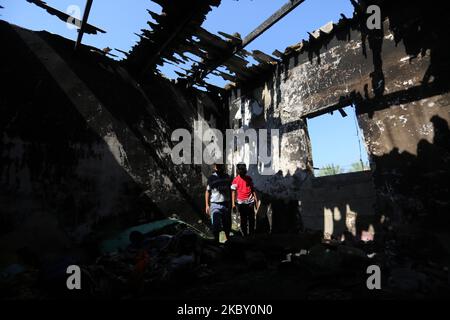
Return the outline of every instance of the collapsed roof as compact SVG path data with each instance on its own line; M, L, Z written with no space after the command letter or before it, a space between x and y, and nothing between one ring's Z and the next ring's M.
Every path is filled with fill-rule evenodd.
M165 63L178 65L187 62L193 62L192 68L184 73L176 72L180 77L186 79L190 84L205 85L204 79L210 72L227 80L235 83L248 80L265 72L278 62L277 58L257 50L250 52L242 49L272 25L306 0L295 0L287 3L247 37L243 39L238 33L232 35L221 32L217 36L201 27L206 15L212 8L220 5L220 0L198 1L200 0L180 1L152 0L163 8L160 15L150 11L148 12L156 23L149 21L150 30L141 30L140 41L127 55L126 64L133 70L138 71L143 75L148 71L157 72L157 66L161 66ZM247 59L251 55L259 64L251 66ZM221 66L225 67L230 73L217 70ZM199 59L192 59L189 55L195 56Z
M166 63L177 66L181 72L175 71L179 78L185 80L189 85L210 86L204 79L208 74L212 74L232 83L237 84L260 78L270 70L293 54L305 51L313 52L318 45L322 46L340 30L345 30L358 24L359 16L366 14L358 9L359 3L352 1L356 9L353 18L348 18L343 15L337 24L331 22L315 31L309 34L310 38L287 48L282 52L275 50L271 55L258 50L248 51L244 49L246 45L300 4L305 0L294 0L287 3L243 40L238 33L232 35L222 32L217 35L210 32L201 27L208 13L215 7L220 5L221 0L209 0L205 1L195 0L172 1L164 0L151 0L163 7L161 15L150 11L148 12L155 22L148 21L151 30L141 30L140 40L126 56L125 64L136 74L143 76L150 72L158 73L157 67L162 66ZM185 62L191 62L192 66L189 70L181 67ZM257 63L252 65L247 58L253 58ZM193 55L199 59L192 59Z
M128 69L136 76L141 78L151 74L159 74L158 67L167 63L178 67L181 72L175 71L177 75L191 86L195 85L207 87L215 87L205 81L206 75L211 74L221 77L225 80L237 85L260 78L280 63L286 61L292 54L299 54L305 51L312 55L339 31L357 27L361 27L360 22L366 13L362 11L360 3L350 0L355 8L354 17L348 18L343 15L337 24L331 22L311 33L309 39L288 47L283 52L275 50L271 55L258 50L248 51L244 49L248 44L299 5L306 0L291 0L276 12L251 33L242 39L240 35L236 33L232 35L222 32L217 35L205 30L202 25L210 11L221 4L221 0L151 0L162 8L160 14L147 10L152 20L147 22L149 29L142 29L139 35L140 41L128 52L116 49L125 54L126 58L123 62ZM48 6L42 0L26 0L43 8L63 20L68 18L68 15ZM87 24L85 32L89 33L104 32L100 29ZM182 67L186 63L192 64L189 70ZM252 65L247 58L253 58L257 63ZM109 50L104 52L109 54Z

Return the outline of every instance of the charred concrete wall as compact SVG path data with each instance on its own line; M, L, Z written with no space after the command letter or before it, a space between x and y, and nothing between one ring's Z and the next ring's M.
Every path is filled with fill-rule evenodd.
M427 226L442 227L442 222L448 222L450 192L448 184L449 179L450 149L450 95L446 93L406 103L391 106L387 109L377 110L359 115L359 121L366 136L366 141L372 156L375 182L378 188L378 202L380 211L398 223L404 222L423 221Z
M323 114L352 104L356 105L357 114L370 155L375 185L378 197L378 213L395 213L402 218L413 206L423 212L448 212L449 188L443 179L448 180L449 168L449 137L448 133L449 107L449 40L445 34L448 29L448 19L444 16L445 9L424 4L412 7L405 1L394 2L382 1L360 1L355 8L355 16L351 19L342 19L338 25L328 25L311 35L310 39L287 49L282 59L264 81L247 81L232 91L230 101L231 115L256 101L264 110L262 119L249 123L249 127L289 129L281 145L281 162L272 166L277 175L260 179L256 171L257 189L276 198L280 196L300 200L307 195L314 182L308 171L312 164L309 139L305 119ZM372 2L381 6L384 23L381 30L367 30L365 8ZM235 125L236 119L230 118L230 126ZM289 175L296 172L294 179Z
M7 252L11 243L17 247L29 245L36 247L62 246L82 238L101 225L125 226L176 214L186 221L198 225L200 217L203 172L200 167L186 165L174 166L170 157L172 131L179 128L192 130L199 103L207 120L219 119L220 104L216 95L186 89L159 76L137 84L119 63L86 48L77 53L73 53L73 42L45 32L33 32L0 22L1 39L7 39L0 54L0 65L3 82L0 106L1 110L0 177L0 251Z

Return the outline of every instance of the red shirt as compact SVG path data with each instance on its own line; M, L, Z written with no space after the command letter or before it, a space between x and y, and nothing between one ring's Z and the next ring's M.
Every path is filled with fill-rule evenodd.
M246 176L242 178L242 177L238 175L232 182L231 189L237 191L237 199L238 203L250 203L254 201L253 194L254 188L252 180L250 176Z

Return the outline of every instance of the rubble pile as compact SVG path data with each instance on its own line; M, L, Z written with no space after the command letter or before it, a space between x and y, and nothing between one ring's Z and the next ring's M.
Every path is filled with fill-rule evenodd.
M82 290L72 292L65 289L66 266L79 263L76 258L65 256L50 264L41 263L31 252L20 252L24 263L12 265L2 271L0 283L3 299L51 299L55 298L124 299L222 298L262 298L337 299L371 298L376 299L449 297L450 293L448 259L437 239L423 233L403 236L401 232L388 232L372 241L352 241L323 240L321 233L307 232L296 234L283 234L259 235L249 238L234 236L224 244L219 243L185 224L161 221L156 229L150 224L132 228L99 245L103 251L92 262L80 264L82 272ZM378 265L381 271L381 290L367 290L368 266ZM145 233L137 230L151 230ZM129 239L122 239L125 233Z

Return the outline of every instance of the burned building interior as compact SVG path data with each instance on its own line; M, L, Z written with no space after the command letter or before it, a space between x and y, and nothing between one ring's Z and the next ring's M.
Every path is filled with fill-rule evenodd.
M298 43L272 53L246 49L247 45L293 10L302 10L303 1L290 0L270 17L251 17L259 27L248 35L213 33L202 27L208 13L222 5L220 0L151 0L162 7L160 15L149 10L148 29L136 30L140 40L120 59L114 59L112 51L83 44L83 34L105 33L88 14L92 0L88 0L76 42L46 31L32 31L0 19L0 70L1 74L0 115L0 289L1 299L223 299L437 299L450 297L450 126L450 26L445 3L374 0L352 0L354 15L326 24ZM232 237L216 242L212 236L210 219L205 213L204 193L212 165L201 163L173 163L170 152L176 144L171 133L180 128L194 134L195 126L225 132L229 129L279 129L279 160L267 165L248 165L260 203L256 219L256 234L249 237L240 236L238 216L234 212ZM353 107L371 164L367 170L326 176L315 176L308 122L329 113L345 116L344 107ZM65 23L68 15L41 0L27 0L30 6L38 6L57 23ZM197 56L190 69L177 71L177 79L169 79L157 69L164 63L178 65ZM81 266L81 290L67 290L67 266ZM381 287L370 291L367 286L369 265L381 269ZM367 8L374 4L381 9L381 28L369 28ZM207 76L213 74L228 82L224 87L208 82ZM136 240L146 242L146 250L129 249ZM230 176L236 176L236 162L225 164Z

